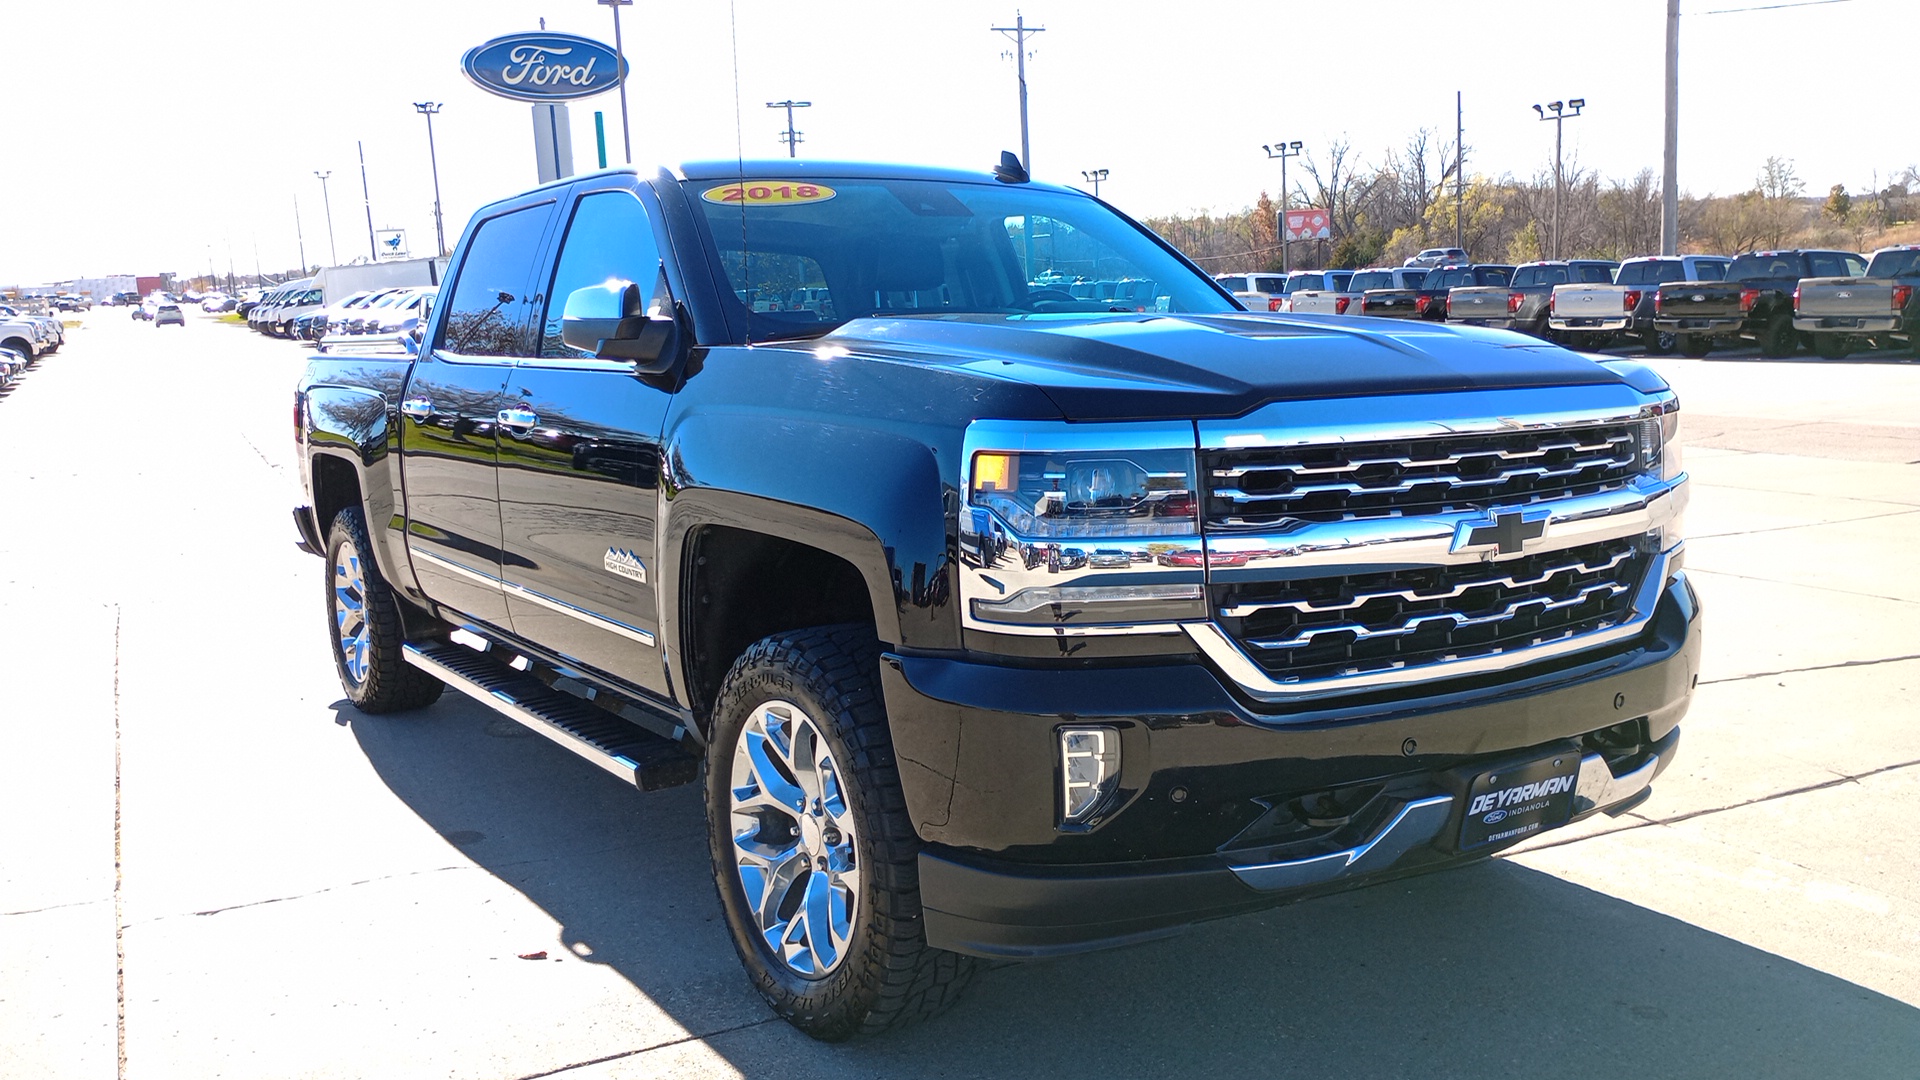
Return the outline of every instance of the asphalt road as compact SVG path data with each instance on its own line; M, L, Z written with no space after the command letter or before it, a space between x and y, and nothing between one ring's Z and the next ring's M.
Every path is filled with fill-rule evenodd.
M364 717L342 702L326 650L320 562L293 549L290 394L302 351L190 312L188 326L157 328L105 308L0 401L0 1026L0 1078L309 1078L944 1077L1902 1077L1920 1076L1920 619L1920 363L1883 354L1846 361L1656 360L1680 390L1694 488L1688 560L1707 608L1707 662L1677 761L1636 813L1566 829L1483 865L1216 923L1146 947L986 972L960 1007L926 1026L853 1047L816 1045L771 1017L746 984L719 922L692 788L644 796L456 694L413 717Z

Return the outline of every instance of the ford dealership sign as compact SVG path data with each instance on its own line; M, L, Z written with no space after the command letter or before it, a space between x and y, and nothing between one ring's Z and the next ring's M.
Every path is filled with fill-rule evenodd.
M596 95L616 88L627 71L614 51L603 43L582 36L542 31L509 35L493 39L468 51L462 59L463 70L473 82L493 94L529 102L556 102Z

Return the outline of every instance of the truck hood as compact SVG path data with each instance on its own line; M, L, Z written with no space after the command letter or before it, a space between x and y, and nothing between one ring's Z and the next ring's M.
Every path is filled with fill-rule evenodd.
M1350 317L1290 317L1282 315L983 315L858 319L815 341L816 348L960 368L984 377L1023 382L1042 390L1069 420L1155 419L1172 416L1219 419L1240 416L1271 402L1359 396L1619 383L1623 378L1598 363L1553 345L1514 333Z

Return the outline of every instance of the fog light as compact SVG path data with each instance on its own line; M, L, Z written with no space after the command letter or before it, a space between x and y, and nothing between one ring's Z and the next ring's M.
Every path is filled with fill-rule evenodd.
M1062 824L1084 824L1106 803L1117 785L1120 763L1120 749L1118 731L1107 727L1074 727L1059 730L1062 783Z

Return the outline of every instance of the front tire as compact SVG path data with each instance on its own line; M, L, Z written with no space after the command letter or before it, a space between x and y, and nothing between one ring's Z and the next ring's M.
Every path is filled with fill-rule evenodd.
M955 1002L975 971L974 960L926 946L917 877L920 844L905 806L879 689L878 647L869 628L850 624L771 635L750 647L728 672L716 701L706 769L706 804L715 881L731 937L750 979L776 1013L816 1040L835 1041L872 1034L934 1015Z
M439 698L445 685L427 673L406 663L402 655L404 634L395 597L375 564L364 516L358 507L348 507L337 514L329 530L326 558L328 569L327 613L334 660L346 697L363 712L377 714L404 711L428 706Z

